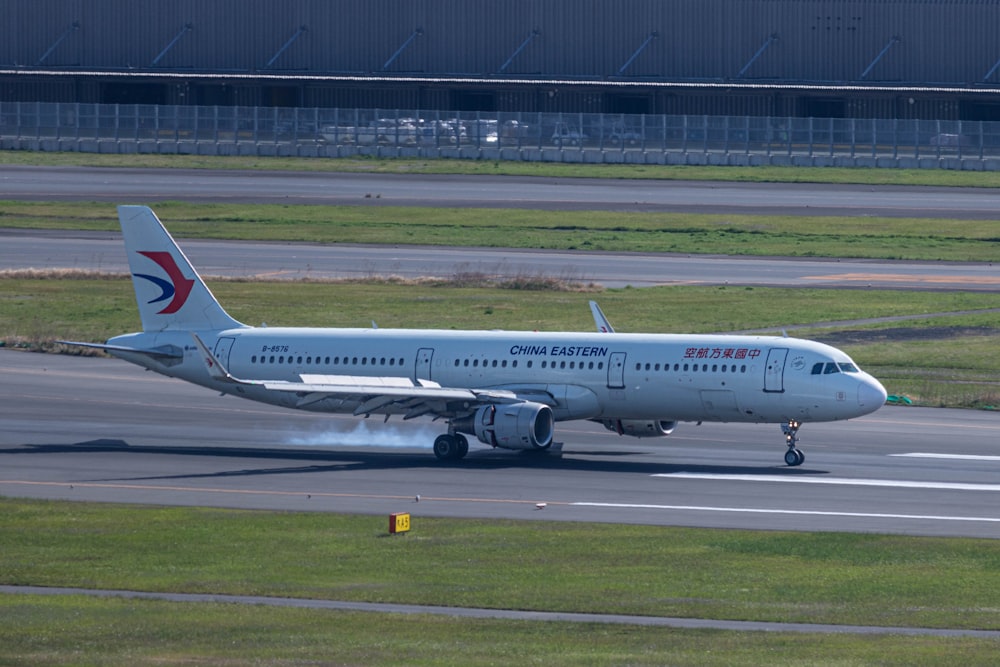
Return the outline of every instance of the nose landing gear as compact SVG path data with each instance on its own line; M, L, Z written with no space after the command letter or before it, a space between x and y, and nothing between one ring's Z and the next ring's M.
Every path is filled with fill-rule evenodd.
M796 466L800 465L804 462L805 458L804 454L796 447L797 439L797 433L801 423L795 420L791 420L781 425L784 434L786 438L787 450L784 457L785 463L789 466Z

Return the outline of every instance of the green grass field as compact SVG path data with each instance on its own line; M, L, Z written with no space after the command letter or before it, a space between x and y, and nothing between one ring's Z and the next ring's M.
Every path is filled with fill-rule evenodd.
M431 519L414 514L412 531L389 539L385 517L122 506L0 499L0 583L150 591L201 592L513 609L915 627L1000 629L1000 548L995 541L869 535L784 533L562 523ZM284 609L234 605L0 595L0 664L261 664L472 665L505 664L594 665L615 664L662 665L940 664L941 659L960 656L966 664L991 664L1000 642L987 639L703 631L587 624L457 619L446 617Z
M1000 238L995 221L925 219L765 216L708 214L547 211L512 209L477 209L472 216L466 209L374 206L293 206L150 202L174 237L327 243L405 244L641 252L993 262L1000 261ZM118 230L115 205L100 203L43 203L0 201L0 226L8 228Z

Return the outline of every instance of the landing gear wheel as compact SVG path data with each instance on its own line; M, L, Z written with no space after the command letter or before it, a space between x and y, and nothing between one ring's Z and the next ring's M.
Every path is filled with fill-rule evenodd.
M442 434L435 439L433 447L434 454L438 459L444 461L454 459L457 448L457 443L453 437L446 434Z
M789 466L796 466L800 465L804 462L805 458L804 454L796 447L797 439L797 433L802 423L791 419L790 421L781 425L784 434L786 439L787 450L784 457L785 463Z
M468 441L462 434L442 434L435 439L433 447L434 454L439 460L444 461L455 460L463 458L468 453Z
M786 451L784 458L786 464L793 467L800 465L804 462L805 458L804 454L796 448L791 448Z
M456 434L453 436L457 445L456 459L464 458L467 454L469 450L469 443L467 438L461 434Z

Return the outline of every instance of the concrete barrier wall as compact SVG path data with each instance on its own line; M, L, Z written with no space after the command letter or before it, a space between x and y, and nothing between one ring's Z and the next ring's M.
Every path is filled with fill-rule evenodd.
M24 138L5 136L0 138L0 150L117 154L170 154L212 156L335 158L363 157L445 159L601 164L681 165L694 166L751 166L873 168L886 169L939 169L965 171L1000 171L1000 157L929 156L925 157L891 156L861 156L746 153L687 150L664 150L564 147L479 148L472 146L364 146L329 144L315 141L285 142L221 141L214 140L74 139Z

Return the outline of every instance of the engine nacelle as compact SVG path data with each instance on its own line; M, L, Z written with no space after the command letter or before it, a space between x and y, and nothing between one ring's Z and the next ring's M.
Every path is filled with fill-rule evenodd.
M520 450L537 449L546 449L551 445L554 431L554 419L551 407L538 403L527 402L522 403L491 405L483 406L478 409L472 419L471 429L458 429L474 433L480 441L495 447Z
M603 423L606 428L621 435L626 435L639 438L652 437L664 437L672 433L677 423L676 421L654 420L656 421L622 420L604 420Z

